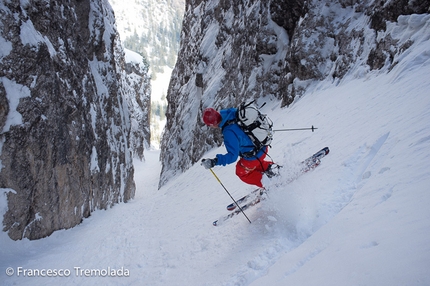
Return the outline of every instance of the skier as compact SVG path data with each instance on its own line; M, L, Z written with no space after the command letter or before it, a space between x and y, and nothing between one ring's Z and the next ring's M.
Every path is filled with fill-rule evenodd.
M264 173L268 178L278 175L273 169L280 167L270 161L264 161L268 151L268 146L263 146L255 155L249 156L248 153L254 149L254 145L249 137L244 132L235 121L237 112L236 108L223 109L219 112L212 108L206 108L203 113L203 121L207 126L215 128L222 128L222 133L224 138L224 142L227 152L226 154L217 154L215 158L211 159L202 159L201 163L206 169L210 169L215 166L220 165L224 166L235 162L239 156L240 158L236 165L236 174L243 182L263 188L262 179Z

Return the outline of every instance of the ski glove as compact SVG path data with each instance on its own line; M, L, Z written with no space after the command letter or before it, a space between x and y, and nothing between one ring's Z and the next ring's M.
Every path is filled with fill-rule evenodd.
M207 169L210 169L215 166L217 162L217 158L213 158L215 159L203 159L202 158L201 165Z

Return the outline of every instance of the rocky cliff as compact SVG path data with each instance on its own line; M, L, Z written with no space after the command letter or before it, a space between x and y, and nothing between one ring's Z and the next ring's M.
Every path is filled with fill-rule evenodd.
M23 1L0 1L0 179L0 195L7 194L8 209L3 218L3 228L13 240L24 238L36 239L50 235L55 230L73 227L97 209L105 209L119 202L126 202L134 197L135 189L132 159L133 154L143 157L144 140L148 141L149 130L140 133L133 122L142 120L133 114L146 112L149 101L149 87L141 87L149 81L145 69L132 64L126 65L123 48L120 43L112 10L107 0L48 1L42 0ZM139 83L130 88L129 82Z
M289 0L262 1L258 0L219 0L215 1L187 0L186 5L178 60L172 75L167 97L168 103L166 128L163 136L161 158L163 166L159 186L163 185L173 176L185 170L200 159L207 150L222 143L219 132L215 132L205 127L201 120L201 110L209 106L223 108L237 105L244 100L264 97L281 101L283 106L288 106L316 83L324 81L337 84L346 76L361 77L373 70L388 72L394 64L394 55L404 52L414 44L406 39L398 39L384 31L387 23L397 21L400 15L416 13L429 13L429 0L360 1L338 0L319 1Z
M121 87L124 91L131 117L131 123L130 146L134 153L134 157L144 161L144 150L150 146L151 136L150 120L151 100L151 87L149 71L149 67L145 60L141 55L127 49L125 49L125 81L122 81Z

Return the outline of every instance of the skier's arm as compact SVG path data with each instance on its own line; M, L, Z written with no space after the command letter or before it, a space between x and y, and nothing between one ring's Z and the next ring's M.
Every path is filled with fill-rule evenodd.
M224 142L227 152L226 154L217 154L216 156L217 160L216 165L221 165L223 166L236 162L237 159L239 155L240 145L239 146L239 141L236 135L233 131L229 130L224 130L223 134L224 138Z

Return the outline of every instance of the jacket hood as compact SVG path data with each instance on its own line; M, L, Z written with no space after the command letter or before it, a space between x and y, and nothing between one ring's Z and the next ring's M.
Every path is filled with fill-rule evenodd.
M220 111L221 117L222 117L222 121L220 122L219 127L223 128L222 127L226 124L226 122L231 120L236 119L237 109L238 108L230 108L228 109L224 109Z

